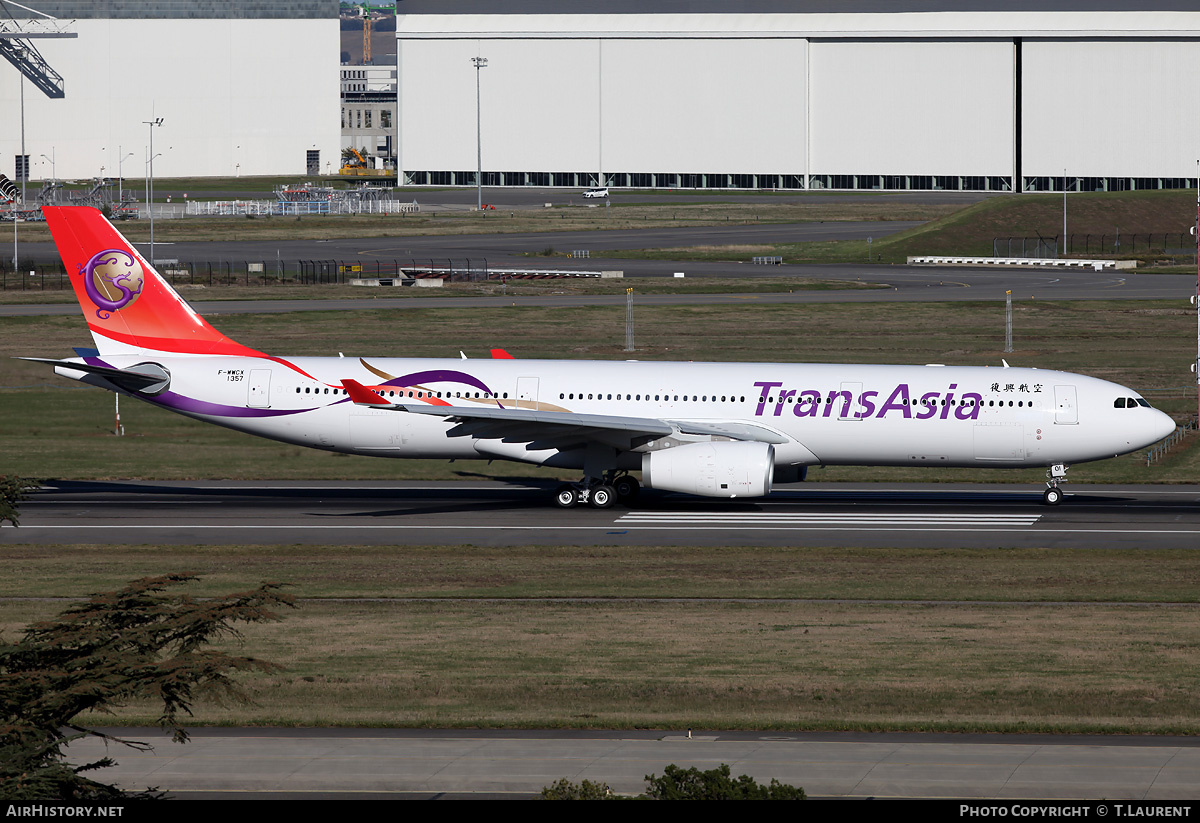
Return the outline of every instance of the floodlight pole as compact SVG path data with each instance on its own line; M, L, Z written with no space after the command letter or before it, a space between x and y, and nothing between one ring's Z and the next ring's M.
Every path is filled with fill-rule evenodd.
M21 172L21 204L23 208L26 201L26 180L28 176L28 164L26 158L25 136L24 81L24 75L19 73L21 134L21 154L20 158ZM12 213L14 232L13 271L19 274L18 253L18 221L15 197L12 206ZM24 57L24 49L19 47L15 50L18 57Z
M477 88L477 210L482 211L482 171L481 148L481 98L480 75L481 69L487 66L488 61L486 57L472 57L472 62L476 68Z
M153 268L155 264L154 234L153 195L153 161L155 156L153 149L153 128L163 124L163 118L159 117L151 121L141 121L149 127L149 150L147 196L147 203L150 219L150 263Z
M1060 252L1060 257L1065 257L1066 252L1067 236L1067 171L1064 167L1063 190L1063 222L1062 245Z
M119 188L118 203L123 202L123 173L122 168L124 159L134 156L133 152L126 154L123 153L123 147L119 144L118 151L119 158L118 165L118 184Z

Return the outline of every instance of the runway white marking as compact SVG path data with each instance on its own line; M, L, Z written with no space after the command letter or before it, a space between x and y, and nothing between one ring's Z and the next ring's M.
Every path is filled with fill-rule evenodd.
M755 512L723 513L715 512L631 512L617 519L616 525L686 525L788 525L801 526L824 525L869 525L977 527L982 526L1032 526L1041 519L1041 515L1027 514L899 513L867 513L853 512L841 514L800 512L795 513Z

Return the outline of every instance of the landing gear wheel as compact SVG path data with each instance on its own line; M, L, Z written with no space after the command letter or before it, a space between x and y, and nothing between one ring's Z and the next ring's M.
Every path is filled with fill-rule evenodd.
M1063 492L1057 487L1048 487L1043 495L1044 503L1052 506L1060 504L1063 498Z
M590 502L593 507L600 509L611 507L616 499L616 493L612 487L605 485L600 485L591 489L590 498Z
M559 488L555 494L555 501L558 506L562 508L571 508L576 506L579 501L579 496L577 491L572 486L564 485Z
M619 501L624 502L630 502L638 496L640 489L640 485L634 477L628 475L624 475L615 479L612 484L614 490Z

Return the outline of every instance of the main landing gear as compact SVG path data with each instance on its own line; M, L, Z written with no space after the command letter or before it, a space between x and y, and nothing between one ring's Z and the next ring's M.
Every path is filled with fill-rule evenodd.
M1046 483L1047 487L1043 495L1043 500L1046 505L1057 505L1061 503L1065 493L1059 488L1060 484L1068 482L1066 472L1069 467L1063 464L1055 464L1048 469L1046 475L1048 479Z
M641 487L635 478L627 474L618 474L614 472L607 472L603 478L587 478L577 483L567 484L558 488L555 493L555 503L562 508L571 508L581 504L589 504L595 508L603 509L611 507L615 502L629 503L636 497Z

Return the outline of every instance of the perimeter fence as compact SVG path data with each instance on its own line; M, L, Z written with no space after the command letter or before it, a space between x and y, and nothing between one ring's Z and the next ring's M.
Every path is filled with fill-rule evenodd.
M1196 240L1188 231L1176 232L1115 232L1111 233L1066 235L1064 244L1062 235L1046 237L993 237L993 257L1056 259L1060 256L1105 257L1161 256L1196 260Z
M207 287L348 284L354 281L387 280L410 282L420 279L437 279L455 282L469 282L578 277L597 277L600 273L554 269L492 269L485 258L462 259L411 258L369 261L332 259L185 261L174 259L156 259L156 270L174 285ZM70 279L60 264L25 263L13 270L12 261L0 262L0 291L55 291L71 289Z

